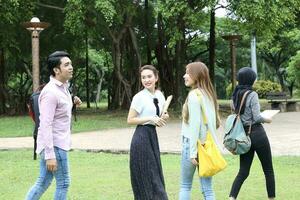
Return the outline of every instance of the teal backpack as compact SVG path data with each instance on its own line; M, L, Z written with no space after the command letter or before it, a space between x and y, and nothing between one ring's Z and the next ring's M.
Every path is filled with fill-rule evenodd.
M227 117L225 125L225 133L223 143L226 149L235 155L238 155L246 153L250 150L251 144L251 140L249 136L249 135L251 131L251 124L247 135L246 133L243 126L242 122L240 118L240 112L243 104L246 97L249 93L249 91L245 92L242 98L239 110L240 111L236 114L232 114Z

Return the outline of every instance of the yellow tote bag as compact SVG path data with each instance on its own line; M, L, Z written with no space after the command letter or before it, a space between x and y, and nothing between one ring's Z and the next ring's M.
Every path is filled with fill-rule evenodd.
M198 172L200 177L208 177L212 176L216 174L222 170L227 166L227 164L216 145L212 137L210 132L207 133L207 137L204 147L201 143L199 139L198 142L198 159L199 163Z
M208 132L206 137L206 141L204 147L201 143L199 139L198 142L198 157L199 165L198 170L199 176L203 177L207 177L212 176L223 170L227 165L226 161L225 160L214 142L210 132Z
M201 143L199 139L198 139L197 143L198 153L198 162L199 164L198 169L198 173L200 177L208 177L212 176L216 174L222 170L227 166L227 163L223 157L215 143L209 130L207 132L206 141L204 147ZM205 125L207 126L207 120L204 109L203 103L201 98L201 94L197 89L196 93L200 102L202 113L202 117Z

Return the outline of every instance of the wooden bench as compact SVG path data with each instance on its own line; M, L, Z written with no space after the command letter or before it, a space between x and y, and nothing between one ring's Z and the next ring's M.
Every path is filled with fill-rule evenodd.
M287 93L283 92L270 92L266 94L266 98L268 101L268 103L271 103L271 109L278 109L282 112L289 111L297 111L297 102L299 102L300 100L292 99L291 98Z

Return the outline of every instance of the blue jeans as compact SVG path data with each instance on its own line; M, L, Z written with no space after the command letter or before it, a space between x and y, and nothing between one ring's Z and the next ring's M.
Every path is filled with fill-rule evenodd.
M191 161L190 154L190 143L188 138L183 137L182 142L182 149L181 170L181 178L180 189L179 200L190 200L191 198L191 191L193 178L196 168L197 167L193 165ZM215 196L214 192L212 188L212 177L199 177L202 193L203 195L205 200L215 200Z
M26 200L38 200L47 189L51 183L53 179L54 176L56 180L56 190L54 198L54 200L63 200L67 199L67 193L70 182L69 170L68 157L67 151L61 149L56 147L54 147L54 149L56 157L57 165L57 169L55 172L51 172L47 170L46 164L46 160L44 158L44 151L41 152L40 157L41 157L40 162L40 174L34 186L30 189L28 193L27 192Z

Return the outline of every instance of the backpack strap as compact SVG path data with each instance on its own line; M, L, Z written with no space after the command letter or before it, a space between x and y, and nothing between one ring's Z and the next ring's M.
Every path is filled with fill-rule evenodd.
M238 115L240 115L241 110L245 100L247 96L250 91L249 90L245 92L242 98L241 103L239 108Z
M249 90L245 92L242 98L241 103L239 109L239 113L238 111L237 117L240 117L240 112L245 100L247 96L251 91L250 92ZM251 122L249 127L248 134L249 135L250 135L252 126L252 122Z

